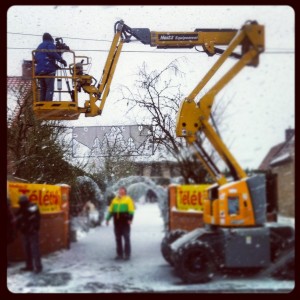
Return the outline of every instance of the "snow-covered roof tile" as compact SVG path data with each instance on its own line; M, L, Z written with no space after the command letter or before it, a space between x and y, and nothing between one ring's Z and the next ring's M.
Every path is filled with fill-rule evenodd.
M280 163L278 162L283 163L287 161L291 158L291 149L294 145L295 139L295 134L292 134L286 141L272 147L262 162L259 167L260 170L266 170L275 164Z
M272 147L267 154L262 162L259 167L260 170L267 170L269 168L270 162L274 157L282 148L284 145L284 143L281 143L277 145Z
M272 161L271 159L270 165L274 166L274 165L285 162L291 159L291 157L290 153L286 152L287 153L283 153L282 155L275 157Z

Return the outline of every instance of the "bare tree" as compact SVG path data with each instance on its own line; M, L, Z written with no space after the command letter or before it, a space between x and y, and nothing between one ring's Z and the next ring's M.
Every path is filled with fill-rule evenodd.
M184 97L182 93L180 84L174 84L175 78L184 75L179 69L176 59L159 71L148 71L145 64L139 69L138 78L133 89L126 87L122 87L122 101L127 101L128 108L128 113L133 113L135 109L139 109L139 116L144 113L144 121L147 125L151 119L151 126L150 132L156 151L161 151L161 158L166 159L170 158L170 154L177 161L180 172L186 183L191 182L199 183L210 180L208 174L190 148L186 144L185 140L176 137L176 116L179 110L180 105ZM213 113L215 115L217 110L215 109ZM217 123L219 118L215 118ZM224 107L221 109L224 111ZM202 142L204 141L202 136Z
M101 175L102 179L106 185L114 184L118 180L123 177L135 174L135 169L134 160L132 156L128 155L124 155L124 151L128 148L122 144L122 138L118 135L112 137L105 137L101 145L103 153L105 153L105 156L99 156L95 158L90 156L89 163L89 173L94 174L93 177L99 177L99 173L103 174Z
M85 174L79 167L72 166L68 161L70 154L70 146L65 137L68 135L67 128L57 121L46 121L37 120L34 116L32 105L32 93L24 94L22 85L17 87L9 87L8 90L9 97L13 99L17 106L12 110L8 105L7 134L7 144L8 164L12 172L15 176L23 178L33 182L50 182L48 183L70 182L74 176Z

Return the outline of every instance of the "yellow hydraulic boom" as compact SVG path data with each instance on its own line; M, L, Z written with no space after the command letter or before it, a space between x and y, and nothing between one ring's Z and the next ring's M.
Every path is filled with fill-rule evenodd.
M230 42L227 48L218 60L194 89L189 96L185 98L181 104L180 110L177 116L176 134L180 137L185 137L189 144L193 145L197 149L197 153L202 153L199 157L205 165L210 164L210 161L196 143L196 135L199 130L203 131L205 135L228 166L235 179L245 178L247 176L220 138L212 126L209 122L211 111L215 97L226 84L246 65L257 66L259 54L264 51L264 30L263 26L259 25L255 22L249 24L245 24L235 35ZM236 64L201 98L199 102L195 103L195 98L202 90L207 83L219 69L236 48L241 45L242 47L242 52L240 57ZM208 167L211 175L215 178L218 183L222 184L226 182L226 178L216 171L214 167Z
M46 120L53 119L66 120L77 119L82 112L87 117L101 115L108 95L110 86L121 51L123 43L129 43L133 37L144 44L154 47L167 49L172 48L190 48L201 46L208 55L221 54L219 58L193 90L182 102L177 118L176 135L185 138L189 144L195 148L197 156L218 184L209 190L209 198L204 202L205 222L209 224L232 226L238 226L242 223L246 226L255 225L254 206L249 190L257 183L247 182L247 175L235 159L210 123L211 111L215 97L226 84L236 76L244 66L257 66L259 62L259 56L264 50L264 26L260 25L255 21L245 23L240 30L230 29L197 29L193 32L154 32L146 28L130 28L121 20L115 24L115 34L107 58L100 83L96 85L94 78L83 72L84 65L89 63L85 57L77 57L73 51L69 51L74 55L73 63L69 65L70 76L56 76L57 79L65 77L71 79L73 90L68 92L71 96L71 101L38 101L37 84L39 77L34 74L34 50L33 54L33 73L34 111L37 117ZM230 188L226 187L227 179L213 162L197 140L197 134L199 130L203 132L228 167L235 181ZM197 96L229 57L233 57L238 60L235 65L221 77L198 102L195 100ZM229 199L240 202L242 208L238 215L230 216L224 211L229 211L230 203ZM82 90L89 95L89 99L85 100L84 107L78 107L78 93ZM225 50L215 47L220 46L227 46ZM239 52L234 51L240 48Z

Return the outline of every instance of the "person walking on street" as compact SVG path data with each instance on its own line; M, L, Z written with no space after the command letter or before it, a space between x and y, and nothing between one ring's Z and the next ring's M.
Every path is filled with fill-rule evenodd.
M126 188L122 186L119 189L118 194L112 201L109 207L108 212L106 219L106 225L109 226L109 221L113 216L114 224L114 230L116 242L116 251L117 255L115 259L118 260L124 259L125 261L130 259L131 252L130 233L130 229L134 214L134 203L131 197L127 195ZM124 240L124 248L123 245L123 238Z
M55 78L54 78L56 70L59 68L56 64L56 60L61 63L66 67L67 65L66 61L61 57L61 53L55 51L56 47L54 43L54 39L52 37L49 33L43 33L43 42L39 45L35 54L35 61L36 65L35 74L38 76L51 76L51 78L39 78L40 90L40 101L52 101L53 98Z
M42 266L40 254L39 243L40 217L39 207L34 203L30 202L27 196L23 195L19 199L19 203L20 207L16 214L17 227L21 232L23 236L23 240L26 258L26 263L25 267L20 270L24 271L33 271L36 273L40 273L42 270Z

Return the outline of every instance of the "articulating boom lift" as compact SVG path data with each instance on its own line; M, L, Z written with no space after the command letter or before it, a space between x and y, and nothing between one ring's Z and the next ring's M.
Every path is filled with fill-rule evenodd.
M240 30L230 29L197 29L193 32L154 32L146 28L131 28L122 21L115 23L115 33L103 71L102 77L98 85L94 78L83 71L90 63L88 57L76 56L74 52L66 49L57 51L70 52L73 56L73 61L67 69L62 69L66 74L59 76L55 76L56 80L67 79L72 80L72 91L68 83L66 93L71 99L64 101L39 101L37 80L42 76L35 76L34 59L35 49L33 53L33 88L34 100L33 107L37 118L48 120L70 120L77 119L82 112L87 117L98 116L102 113L123 44L131 42L133 37L142 43L154 47L166 49L175 48L192 48L198 46L202 46L207 55L222 54L219 58L189 95L182 102L177 116L176 135L185 138L188 144L195 148L196 154L216 183L208 188L208 197L204 201L204 218L205 228L199 228L171 242L169 246L169 254L175 267L183 280L189 282L204 282L210 280L216 270L231 268L261 269L267 268L279 258L281 254L289 249L293 249L294 239L294 229L287 226L266 224L266 191L265 178L261 176L254 176L249 178L230 152L210 123L211 110L217 93L246 66L257 66L259 62L259 56L264 50L264 26L260 25L255 21L244 24ZM210 158L203 147L197 140L197 135L199 131L203 132L229 169L234 181L228 182L226 178ZM197 96L229 57L234 57L237 61L205 94L199 101L194 100ZM90 96L82 108L78 106L78 93L82 90ZM217 46L227 46L225 50L217 48ZM239 53L235 52L239 46ZM70 71L70 76L65 72Z

